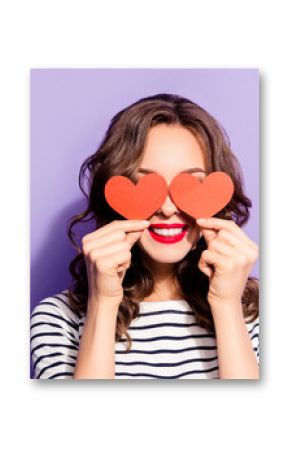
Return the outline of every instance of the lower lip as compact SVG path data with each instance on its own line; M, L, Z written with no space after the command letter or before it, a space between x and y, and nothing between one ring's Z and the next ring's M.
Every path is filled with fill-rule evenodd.
M161 243L167 243L167 244L171 243L175 243L180 241L183 239L187 232L187 228L179 234L178 235L170 236L165 236L154 233L151 229L148 229L149 232L152 238L157 241Z

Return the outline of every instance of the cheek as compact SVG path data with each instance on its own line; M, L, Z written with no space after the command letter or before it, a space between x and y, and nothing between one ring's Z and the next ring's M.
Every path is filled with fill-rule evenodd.
M188 235L188 239L189 239L191 243L197 243L200 238L201 238L202 234L199 227L196 225L191 228L190 229Z

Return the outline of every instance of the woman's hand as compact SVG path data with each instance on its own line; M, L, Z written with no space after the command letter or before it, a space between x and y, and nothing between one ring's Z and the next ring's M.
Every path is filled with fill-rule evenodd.
M209 282L208 301L211 307L219 304L228 305L241 304L241 300L245 285L251 270L258 257L258 246L252 241L247 236L234 221L215 218L197 219L196 221L207 243L207 249L202 252L198 265L198 267L203 273L209 277Z
M88 304L95 303L95 301L109 303L119 305L123 297L123 290L122 283L125 274L131 263L131 248L141 236L145 228L149 226L149 221L147 224L140 220L116 220L84 236L82 240L83 252L85 258L89 290Z

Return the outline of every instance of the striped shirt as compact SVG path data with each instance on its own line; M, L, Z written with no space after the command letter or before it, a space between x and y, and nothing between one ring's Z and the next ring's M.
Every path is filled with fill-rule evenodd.
M115 343L115 379L219 379L219 373L216 340L214 334L197 324L194 313L186 301L181 299L158 301L154 302L144 301L140 303L140 313L131 323L128 331L132 339L132 348L127 354L125 337ZM60 293L43 299L34 307L31 316L31 354L34 370L34 379L68 379L73 377L74 369L84 324L85 315L79 312L75 312L71 309L65 290ZM259 364L259 317L254 322L246 324L257 360Z

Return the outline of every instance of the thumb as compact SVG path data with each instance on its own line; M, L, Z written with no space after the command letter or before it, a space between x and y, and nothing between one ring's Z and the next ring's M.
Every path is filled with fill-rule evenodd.
M143 231L136 231L132 232L128 232L126 236L126 240L128 241L130 245L130 249L131 249L133 245L134 245L141 235ZM118 268L118 275L121 282L122 284L126 273L126 270L129 268L130 264L124 264Z
M201 231L204 237L207 244L208 245L210 241L212 241L217 235L217 231L216 231L212 229L201 229Z
M198 267L205 275L209 277L210 281L213 276L214 272L214 268L217 262L217 258L215 254L208 250L204 250L201 254L201 255L200 259L198 263Z
M130 248L132 248L132 247L140 237L143 231L135 231L133 232L128 232L126 236L126 239L129 243L130 244Z

